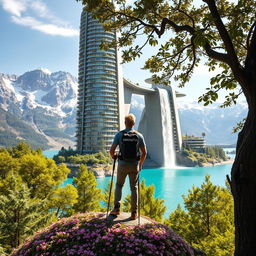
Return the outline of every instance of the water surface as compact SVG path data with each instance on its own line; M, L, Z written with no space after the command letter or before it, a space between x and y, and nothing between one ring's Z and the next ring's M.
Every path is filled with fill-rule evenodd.
M140 180L145 179L146 186L153 184L155 187L155 196L165 200L165 204L167 208L166 212L165 217L167 217L171 211L175 210L179 203L183 206L182 194L187 195L189 189L191 189L193 185L197 186L201 186L204 181L206 174L210 175L212 183L216 185L225 186L226 175L230 173L232 164L226 164L228 165L223 165L211 167L200 167L186 168L170 169L166 168L150 169L144 169L141 171ZM111 177L101 177L97 179L98 187L104 190L108 183L111 179ZM130 193L129 184L128 177L123 189L123 198ZM64 184L72 184L72 179L68 179ZM115 183L115 176L114 181Z

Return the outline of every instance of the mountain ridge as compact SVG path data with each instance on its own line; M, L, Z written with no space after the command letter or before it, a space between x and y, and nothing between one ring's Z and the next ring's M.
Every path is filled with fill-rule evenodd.
M0 109L5 111L9 114L9 119L13 119L16 122L20 121L29 126L37 135L33 135L39 141L43 148L54 148L58 149L62 147L74 146L75 142L76 118L76 109L78 84L77 79L69 73L64 71L51 72L43 68L39 68L20 75L0 73ZM179 113L181 125L182 134L200 136L203 132L206 133L206 140L208 144L235 144L236 140L237 134L232 134L233 127L247 115L247 106L244 101L228 108L219 108L219 104L214 104L205 107L195 102L187 102L177 99ZM144 97L137 95L133 95L131 108L130 112L134 113L137 118L136 124L138 124L144 105ZM10 132L15 139L9 139L13 142L18 140L16 134L22 134L22 130L15 131L15 126L6 131L7 124L3 120L0 124L1 137L0 135L0 146L6 145L2 140L5 131L7 137L10 138ZM22 138L29 143L29 137ZM44 139L44 144L41 140L41 135ZM33 142L34 145L38 143Z
M27 124L38 134L43 136L47 142L43 144L43 148L48 148L66 146L74 146L75 124L77 89L78 86L77 79L67 72L61 71L51 73L41 69L38 69L29 71L19 76L0 73L0 108L15 116L19 120ZM29 142L28 137L25 141ZM4 145L3 144L0 140L0 145ZM3 131L3 125L1 127Z

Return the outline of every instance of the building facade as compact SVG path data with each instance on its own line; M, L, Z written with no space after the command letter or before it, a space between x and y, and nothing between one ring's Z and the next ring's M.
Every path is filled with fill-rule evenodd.
M80 32L79 65L78 84L79 82L78 93L77 128L76 134L77 140L77 149L80 154L91 153L108 150L111 145L115 133L121 129L122 124L120 120L123 120L122 107L124 103L123 83L123 79L120 61L120 55L117 49L101 50L99 45L104 41L110 42L117 37L116 32L105 32L102 25L97 20L93 19L91 14L83 10L81 15Z
M187 136L184 136L183 139L183 147L185 148L189 148L193 150L193 151L200 152L204 152L206 144L204 137Z

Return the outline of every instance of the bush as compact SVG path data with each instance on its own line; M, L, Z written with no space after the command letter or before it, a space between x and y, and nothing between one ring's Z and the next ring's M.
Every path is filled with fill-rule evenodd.
M42 230L34 236L26 241L21 247L13 252L12 256L20 256L49 255L53 256L68 255L99 255L103 256L112 255L136 255L140 256L155 255L191 256L194 255L193 249L169 228L163 224L154 223L137 226L128 226L117 224L109 226L105 219L105 215L101 213L86 213L62 219L49 227Z

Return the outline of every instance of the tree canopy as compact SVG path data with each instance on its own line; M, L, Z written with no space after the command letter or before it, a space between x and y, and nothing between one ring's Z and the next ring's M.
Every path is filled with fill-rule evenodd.
M233 203L232 196L229 190L212 184L209 176L206 176L203 184L199 187L192 186L194 187L189 191L188 196L183 196L184 203L186 211L179 206L175 211L171 213L168 220L166 220L166 224L170 226L173 230L179 233L188 242L194 246L203 250L208 255L229 256L234 253L234 226Z

